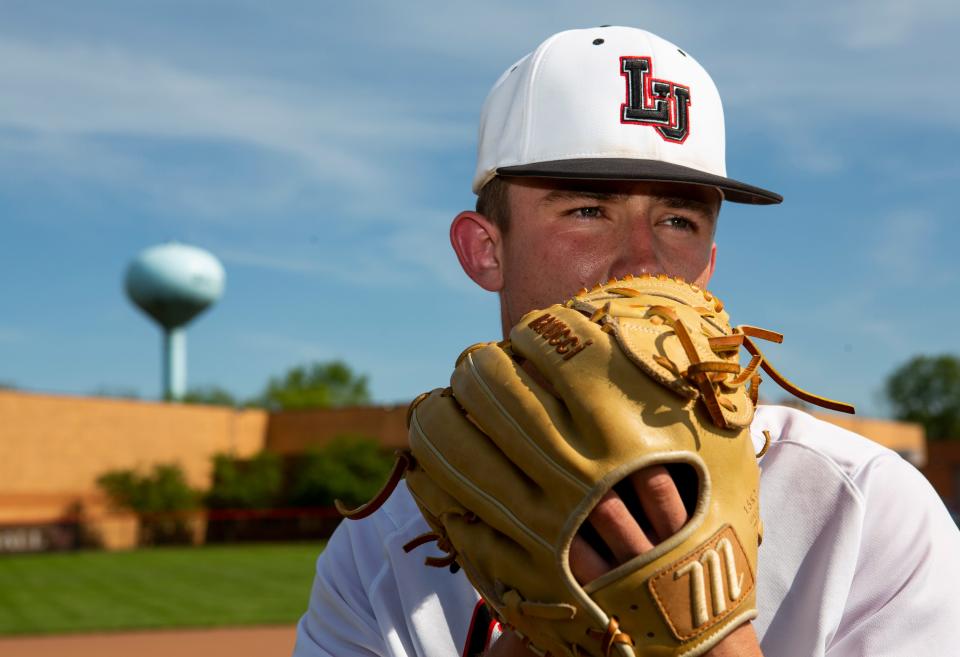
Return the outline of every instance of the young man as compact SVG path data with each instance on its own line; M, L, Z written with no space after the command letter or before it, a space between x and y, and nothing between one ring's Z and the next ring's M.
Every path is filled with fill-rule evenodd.
M686 52L652 34L631 28L605 27L556 34L506 72L496 84L483 108L475 190L479 195L477 211L460 213L453 221L450 237L464 270L480 287L499 293L504 333L527 311L566 299L581 287L627 274L667 273L707 286L717 258L713 235L721 202L779 203L779 195L725 177L723 116L719 96L709 76ZM765 430L774 437L761 463L761 514L766 528L758 568L758 618L736 629L707 655L765 655L769 657L951 655L960 643L960 605L955 591L960 582L960 533L923 477L893 452L795 410L760 406L750 430L759 451ZM463 574L423 567L421 552L405 553L401 546L428 528L402 484L379 511L365 520L342 523L319 560L309 608L299 624L296 656L337 655L523 655L526 649L510 634L500 635ZM615 496L600 502L589 519L619 562L645 552L686 523L686 510L667 471L650 468L634 475L634 484L654 531L648 537ZM584 583L614 566L585 544L571 547L571 570Z

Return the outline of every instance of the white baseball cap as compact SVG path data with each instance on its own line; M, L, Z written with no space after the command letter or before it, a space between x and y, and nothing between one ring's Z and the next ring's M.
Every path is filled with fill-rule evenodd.
M673 44L649 32L635 28L608 26L557 33L506 71L492 88L482 108L477 169L472 186L476 194L493 176L595 180L650 180L697 184L718 188L729 201L767 205L783 201L780 195L726 177L724 116L719 93L709 75L690 55Z

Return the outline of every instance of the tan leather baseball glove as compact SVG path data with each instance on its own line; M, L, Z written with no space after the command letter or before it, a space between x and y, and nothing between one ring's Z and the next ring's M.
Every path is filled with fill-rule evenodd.
M471 346L459 357L449 388L422 394L411 406L409 417L410 454L403 454L398 470L434 532L408 544L409 550L433 539L446 554L427 558L428 565L460 567L500 619L528 641L534 651L559 656L700 655L742 623L756 616L755 591L757 552L763 531L759 517L759 470L748 428L752 419L763 358L750 337L777 338L776 334L749 327L732 328L721 303L711 294L674 278L630 277L583 291L567 303L529 313L512 329L508 341ZM630 475L650 465L665 465L687 488L688 521L678 532L591 582L578 583L567 559L575 535L592 540L587 516L608 491L626 492L620 484ZM745 346L754 357L741 368L739 347ZM364 516L380 503L376 500L353 515ZM811 402L822 400L794 389Z

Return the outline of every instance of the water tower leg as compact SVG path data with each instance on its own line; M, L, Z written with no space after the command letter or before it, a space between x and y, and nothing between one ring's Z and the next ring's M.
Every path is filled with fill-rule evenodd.
M171 400L181 400L186 392L186 332L181 326L164 332L163 377L164 399Z

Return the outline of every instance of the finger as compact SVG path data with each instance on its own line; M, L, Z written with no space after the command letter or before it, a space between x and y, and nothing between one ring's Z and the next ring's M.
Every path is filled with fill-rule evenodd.
M602 556L591 547L587 541L579 536L574 536L569 553L569 562L571 570L576 580L582 585L587 584L612 569L612 564L608 563Z
M636 556L652 549L653 545L620 497L616 492L611 490L604 495L588 516L589 521L603 540L608 546L619 563L623 563Z
M659 542L671 536L681 529L688 520L687 512L682 498L673 479L667 469L661 465L653 465L631 475L631 479L643 509L655 532Z

